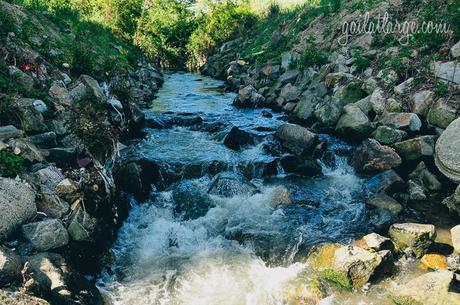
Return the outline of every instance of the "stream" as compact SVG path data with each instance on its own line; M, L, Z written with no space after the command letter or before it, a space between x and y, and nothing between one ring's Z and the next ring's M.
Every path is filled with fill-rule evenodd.
M182 124L171 124L166 127L146 129L147 137L130 150L128 154L155 161L163 166L169 166L182 173L184 178L163 189L152 188L150 199L141 205L133 199L130 215L120 230L112 250L114 260L100 276L99 285L114 305L273 305L286 304L286 286L296 282L299 278L308 277L308 267L305 263L305 257L311 246L325 242L346 242L370 232L370 227L365 205L361 196L364 179L357 176L345 160L351 146L328 135L321 135L321 139L327 141L327 151L320 159L323 175L308 178L286 174L273 154L267 149L272 141L274 130L283 123L283 115L266 109L237 109L231 105L236 94L224 92L222 82L196 74L186 73L165 74L165 83L152 107L145 112L148 120L156 122L169 122L180 116ZM223 137L234 125L254 135L255 143L238 151L227 148L223 143ZM323 299L319 304L375 304L348 298L337 302L332 298ZM288 189L294 202L280 205L282 195ZM215 174L228 178L215 186ZM195 121L197 116L201 118L200 128L186 122ZM189 179L186 173L191 171L193 175Z

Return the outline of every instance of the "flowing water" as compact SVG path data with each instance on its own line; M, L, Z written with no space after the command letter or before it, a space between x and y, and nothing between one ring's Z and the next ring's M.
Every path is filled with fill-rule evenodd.
M286 304L286 287L300 278L308 277L308 267L303 259L311 246L324 242L346 242L369 231L366 209L361 197L362 179L356 176L343 155L351 147L331 137L322 135L328 143L328 152L321 162L323 175L311 178L300 178L285 174L277 164L276 175L265 175L257 170L247 171L248 165L276 163L276 159L265 148L275 128L283 123L280 113L270 117L262 116L262 109L241 110L231 106L235 94L223 92L221 82L195 74L175 73L166 75L165 83L153 105L145 114L150 119L166 120L179 115L185 117L200 116L206 126L223 126L221 131L211 132L190 126L173 126L162 129L147 129L148 136L131 150L130 154L182 168L191 164L200 165L199 175L187 181L200 190L207 191L212 183L214 173L206 172L210 164L220 162L225 170L250 177L258 192L238 192L229 197L211 195L212 205L197 218L185 218L177 212L173 186L160 190L153 188L150 200L139 205L133 198L131 214L120 230L117 240L113 247L114 261L101 275L100 286L115 305L265 305ZM255 134L257 143L238 152L223 146L222 137L233 125ZM288 188L295 203L287 205L277 205L275 200L281 191L280 187ZM350 299L339 301L335 298L326 298L318 304L373 304Z

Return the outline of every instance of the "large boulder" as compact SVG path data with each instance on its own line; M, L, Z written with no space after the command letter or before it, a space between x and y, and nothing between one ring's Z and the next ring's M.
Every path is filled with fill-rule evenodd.
M29 295L25 293L12 292L1 290L0 291L0 303L3 305L51 305L46 301Z
M24 237L36 250L41 251L47 251L53 249L62 247L68 244L69 238L67 231L60 220L53 219L27 224L22 226L22 232Z
M278 128L278 129L275 133L275 137L279 140L284 147L289 150L298 155L302 155L303 153L307 152L313 148L317 141L317 135L311 132L307 129L301 126L294 124L284 124Z
M245 131L240 129L237 127L232 127L232 128L229 133L225 136L224 141L224 145L229 148L233 150L238 150L243 147L248 145L252 145L254 144L254 140L251 134Z
M419 117L414 113L398 113L390 112L382 115L379 121L380 124L383 125L398 129L401 129L407 131L418 131L421 129L422 123Z
M21 277L22 264L19 256L14 252L6 247L0 246L0 287L19 281Z
M379 126L375 131L373 134L373 138L374 138L382 144L385 145L390 145L401 141L407 137L407 133L404 131L390 127L386 126Z
M394 242L398 250L403 251L407 253L412 254L419 258L423 256L428 250L428 249L433 243L436 237L436 230L434 225L425 224L407 223L401 223L392 225L389 230L389 235Z
M345 135L353 137L365 137L369 135L372 130L372 126L370 121L366 114L357 106L351 104L344 107L344 113L340 118L336 126L336 130Z
M20 138L24 136L24 132L11 125L7 125L9 126L0 126L0 141L3 141L8 140L12 138Z
M393 198L383 193L380 193L366 199L366 203L371 206L378 209L382 209L388 211L391 215L396 216L400 214L402 212L403 208L401 204Z
M31 187L26 184L10 179L0 177L0 241L5 239L17 228L34 217L37 211L35 200L35 194Z
M36 133L41 133L47 131L48 127L45 123L42 113L37 111L34 104L36 100L28 98L19 98L14 102L18 111L18 113L21 118L21 122L22 128L25 132Z
M435 272L430 272L420 276L406 283L396 286L391 293L391 298L395 304L414 305L460 305L460 292L459 294L460 283L455 273L448 271L437 271Z
M107 98L102 89L96 80L90 76L86 75L81 75L79 79L86 87L86 96L89 98L93 98L100 101L105 101L108 99Z
M362 144L356 151L353 155L351 159L351 163L358 172L363 173L373 173L390 169L401 165L401 159L397 153L390 147L382 145L373 139L366 139Z
M306 91L306 92L302 94L294 110L294 114L299 118L303 120L307 120L311 119L315 110L317 104L319 103L320 99L316 96L308 91Z
M447 128L441 135L436 144L435 155L435 162L437 167L444 175L450 179L455 182L460 183L460 135L460 117L450 124Z
M451 122L457 118L457 109L455 108L443 98L439 98L436 102L431 108L428 113L427 119L428 123L434 126L442 128L447 128Z
M240 89L237 97L233 103L236 107L249 108L251 108L259 106L265 102L265 98L260 94L257 91L252 85L249 85L245 87Z
M435 136L425 135L427 136L422 136L400 142L394 144L394 147L397 152L403 159L410 160L415 160L420 158L424 156L432 156L434 153L434 149L436 138Z

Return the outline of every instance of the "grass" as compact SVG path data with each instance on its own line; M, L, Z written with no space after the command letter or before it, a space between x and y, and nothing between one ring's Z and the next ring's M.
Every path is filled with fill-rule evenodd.
M3 176L9 176L7 177L15 176L22 173L24 170L24 159L20 156L18 156L10 152L6 151L0 151L0 175Z

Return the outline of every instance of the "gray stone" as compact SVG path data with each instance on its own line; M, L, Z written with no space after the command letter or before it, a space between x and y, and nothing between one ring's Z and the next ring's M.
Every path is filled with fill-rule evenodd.
M412 98L413 103L412 107L412 111L422 117L426 116L433 102L434 98L434 92L429 90L424 90L415 93Z
M376 233L371 233L367 235L366 235L361 239L364 243L366 249L371 249L374 251L379 251L386 250L393 251L394 249L394 245L391 240L391 239L382 236Z
M69 106L73 103L71 99L70 94L67 89L59 84L53 84L50 88L48 93L51 98L52 98L54 103L61 105Z
M445 98L439 98L436 102L431 108L428 113L427 119L428 123L434 126L442 128L447 128L451 122L457 118L457 110L447 102Z
M36 147L33 143L26 139L11 139L8 143L8 144L16 153L21 155L22 158L28 161L33 163L36 162L40 162L44 161L44 159L43 152Z
M257 92L257 90L251 85L249 85L239 90L238 95L234 102L234 105L238 107L246 107L250 108L255 107L264 103L265 102L265 98Z
M296 69L292 69L294 70L289 70L282 74L279 79L279 80L283 86L289 83L294 84L298 77L300 72Z
M69 204L60 198L55 192L50 190L46 187L42 187L41 195L41 199L37 203L37 208L39 212L45 213L48 217L57 218L59 219L66 215L69 212L70 208Z
M303 120L309 120L313 115L316 105L319 103L320 99L313 94L312 95L309 91L305 91L301 96L294 110L294 114L299 118Z
M441 135L438 140L436 144L435 162L437 167L444 175L450 179L455 182L460 183L460 117L459 119L454 120Z
M24 132L11 125L6 125L8 126L0 126L0 141L3 141L8 140L12 138L20 138L24 136Z
M34 100L32 104L35 110L40 113L44 113L49 110L48 109L47 105L41 100Z
M433 62L431 65L431 69L435 76L446 82L450 82L456 84L460 84L460 62L454 61L450 61L452 62Z
M56 133L51 131L52 132L48 132L28 137L28 140L35 145L37 145L40 147L44 146L47 147L52 147L57 145L56 139L57 137Z
M73 215L73 216L68 227L68 231L71 238L75 241L93 241L94 239L97 226L97 220L86 212L81 206Z
M393 113L389 112L384 114L379 121L380 124L399 129L411 131L419 131L422 125L421 121L417 114L411 113Z
M35 201L35 194L31 187L23 183L10 179L0 177L0 210L2 211L0 214L0 240L4 240L17 228L34 217L37 211Z
M454 227L449 231L451 232L452 244L454 248L455 252L460 253L460 225L458 225Z
M366 203L376 208L381 209L387 210L391 215L396 216L400 214L402 212L403 208L401 204L397 201L391 197L383 193L379 193L371 197L366 200Z
M436 141L436 136L422 136L419 137L400 142L394 144L394 147L398 153L401 157L407 160L415 160L421 157L426 156L433 156L434 152L434 145Z
M336 130L345 135L348 135L352 137L365 137L369 135L372 130L372 126L369 119L366 114L362 112L360 108L353 104L345 106L344 113L340 118L336 126Z
M418 258L422 257L428 250L428 249L433 243L435 239L436 235L436 230L434 225L425 224L407 223L401 223L392 225L389 230L389 236L394 242L398 250L405 251L412 253Z
M427 199L426 193L425 192L425 188L417 182L413 180L409 180L408 183L408 189L409 199L416 202L419 201L423 201Z
M412 77L411 77L400 84L394 88L394 92L401 95L405 94L407 91L411 89L412 85L413 84L415 79Z
M401 141L407 137L407 133L401 130L393 128L386 126L379 126L375 131L373 135L374 138L382 144L386 145L390 145Z
M284 124L278 128L278 129L275 133L275 137L280 141L283 146L298 155L300 155L312 149L316 143L317 139L317 135L311 132L307 129L301 126L294 124Z
M96 80L90 76L86 75L81 75L79 79L86 87L86 95L90 98L94 98L100 101L106 101L107 99L102 89Z
M404 180L393 170L388 170L374 176L370 179L366 181L363 187L364 192L366 197L370 197L376 194L387 192L390 193L399 190L404 184Z
M58 183L65 179L64 175L61 172L57 167L53 166L49 166L47 167L39 170L33 174L34 179L35 179L37 184L42 184L46 186L50 190L54 191Z
M34 297L22 292L12 292L1 290L0 291L0 303L3 305L50 305L47 301Z
M33 90L34 83L34 79L30 76L25 73L18 68L14 66L9 66L8 69L10 77L20 85L27 91L29 92Z
M429 171L424 162L420 162L417 166L415 170L408 176L415 181L419 181L419 184L424 186L427 189L431 191L439 191L442 189L442 185L435 175Z
M286 102L290 102L297 101L300 95L300 92L298 88L289 83L282 88L280 95L285 101Z
M335 127L342 113L344 105L340 99L333 97L326 97L323 101L318 104L314 112L314 116L321 125L329 127Z
M86 96L86 87L83 83L79 82L70 88L70 90L69 95L72 102L73 103L77 103L83 100Z
M458 42L453 46L452 45L451 52L452 57L456 58L460 57L460 41Z
M20 258L16 253L6 247L0 246L0 287L4 286L8 284L13 284L21 279L21 274L22 266Z
M451 212L454 212L460 215L460 184L452 195L444 199L442 202Z
M401 159L397 153L390 147L382 145L374 139L366 139L362 144L355 152L351 158L351 163L358 172L365 173L370 173L387 170L401 165Z
M37 133L45 132L48 129L46 125L42 114L35 109L34 105L35 99L23 98L19 98L14 102L18 110L19 114L22 119L21 120L22 129L26 132Z
M211 194L216 195L227 197L233 197L237 195L254 194L257 190L255 186L251 183L243 176L236 174L232 172L224 172L217 175L214 179L208 192Z
M22 233L25 239L32 244L33 247L38 251L46 251L62 247L68 244L69 238L67 231L64 227L61 221L56 219L47 220L28 224L22 226Z

